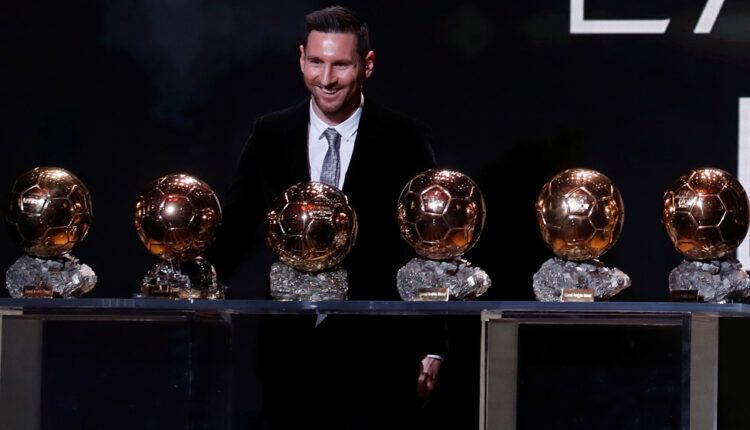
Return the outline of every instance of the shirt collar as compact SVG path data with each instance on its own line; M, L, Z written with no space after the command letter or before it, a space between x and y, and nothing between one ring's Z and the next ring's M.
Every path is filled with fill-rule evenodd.
M311 98L309 107L310 115L310 123L311 135L322 137L322 133L328 128L334 128L344 139L351 138L357 132L359 123L362 113L362 109L364 102L364 95L361 93L360 105L346 120L339 124L334 126L330 126L317 116L313 109L312 104L313 102Z

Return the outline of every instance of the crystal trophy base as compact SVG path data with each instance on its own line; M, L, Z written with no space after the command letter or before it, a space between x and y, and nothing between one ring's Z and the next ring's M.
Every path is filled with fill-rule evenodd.
M161 261L154 265L147 273L142 282L141 293L137 297L158 297L174 299L204 299L219 300L225 298L225 288L219 285L215 270L212 265L202 258L180 261Z
M590 296L595 300L607 300L631 285L631 281L628 275L616 268L606 268L597 260L581 262L569 261L554 257L545 262L533 277L533 288L537 300L546 302L555 301L563 301L563 297L568 301L592 301L586 298Z
M673 297L686 295L682 292L696 292L699 300L711 303L718 303L739 302L750 294L750 279L740 263L732 257L727 256L719 260L701 261L692 261L684 260L675 268L671 272L669 278L669 287Z
M50 258L39 258L28 256L21 256L6 272L6 287L12 297L17 298L27 297L28 298L77 297L93 289L97 281L96 275L89 265L82 264L74 257L68 254Z
M397 272L397 289L402 299L406 301L446 301L452 298L461 300L472 299L485 293L491 285L491 281L486 272L479 268L471 267L470 263L462 259L457 259L442 261L423 259L416 256Z
M281 262L277 262L272 265L270 275L270 289L271 295L275 300L302 301L346 300L348 291L347 274L345 269L336 267L318 272L310 273L297 270Z

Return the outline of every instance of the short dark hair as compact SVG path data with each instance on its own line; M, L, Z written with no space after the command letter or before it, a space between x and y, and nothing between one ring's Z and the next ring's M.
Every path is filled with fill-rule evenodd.
M354 34L357 39L357 52L363 60L370 50L369 31L366 23L360 16L350 9L340 6L331 6L326 8L314 11L308 14L305 19L305 27L304 46L306 47L310 32L315 31L326 33L345 33Z

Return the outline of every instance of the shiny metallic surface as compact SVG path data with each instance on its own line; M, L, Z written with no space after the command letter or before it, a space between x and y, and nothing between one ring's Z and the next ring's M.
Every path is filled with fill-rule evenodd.
M69 254L65 254L54 258L38 258L27 256L20 257L6 272L6 288L12 297L17 298L28 297L26 298L43 297L48 298L59 297L68 298L81 296L94 288L97 282L97 277L91 267L81 263L74 257Z
M748 230L748 198L742 185L729 173L719 169L710 168L694 169L680 177L669 187L664 196L662 220L675 247L688 260L711 260L723 257L737 248L744 238Z
M492 284L491 280L485 271L477 267L472 267L468 261L461 259L455 259L446 261L426 259L416 257L411 260L397 272L397 289L402 299L406 301L446 301L450 299L467 300L475 299L485 293Z
M349 206L346 195L334 187L318 182L301 182L287 189L276 199L267 215L268 225L267 239L269 244L279 256L282 262L298 270L309 272L316 272L330 268L340 263L353 247L357 231L357 219L355 211Z
M583 261L595 259L610 249L617 239L622 229L624 220L624 206L620 193L611 180L601 173L590 169L574 168L559 173L543 186L536 203L537 222L543 238L557 256L566 260Z
M619 269L606 267L596 260L590 261L567 261L554 257L547 260L533 276L533 289L537 300L542 302L561 301L565 289L593 289L593 296L596 301L610 299L631 285L631 278Z
M296 270L288 265L280 262L272 263L270 274L270 292L272 297L277 300L296 301L314 301L347 300L348 285L346 269L340 267L330 270L325 270L317 272L307 272Z
M53 167L38 167L19 175L11 190L9 209L6 218L10 235L23 249L29 255L45 258L57 256L67 253L87 235L92 219L92 207L90 195L83 183L73 174L61 168Z
M160 178L147 185L137 200L135 210L135 226L139 237L149 252L165 260L194 258L200 255L208 246L221 222L221 208L215 193L208 184L194 177L183 174L172 174Z
M421 256L429 259L440 260L457 258L475 245L483 229L486 213L484 200L478 186L467 176L457 171L432 169L421 173L410 180L403 189L397 207L398 220L403 238Z
M720 260L694 261L684 260L669 273L669 288L672 293L679 291L695 291L700 301L711 303L724 303L741 302L750 295L750 278L740 263L729 254Z
M175 299L200 299L219 300L225 297L226 288L219 285L215 269L210 263L201 257L197 257L184 260L160 260L148 271L141 284L141 294L145 297L161 297Z

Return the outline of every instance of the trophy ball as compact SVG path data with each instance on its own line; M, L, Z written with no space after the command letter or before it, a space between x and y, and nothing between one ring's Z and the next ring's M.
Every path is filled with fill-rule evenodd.
M564 260L581 261L596 259L610 249L617 239L622 229L624 220L624 205L619 191L609 178L597 171L583 168L574 168L558 173L543 186L535 205L538 225L544 240L556 255Z
M401 233L404 239L419 255L428 259L441 260L457 258L475 245L483 229L486 213L484 200L480 191L475 182L466 175L457 171L432 169L421 173L410 180L402 190L397 207L397 215Z
M72 248L86 236L92 221L92 207L90 195L83 183L73 174L61 168L53 167L38 167L24 173L17 178L10 193L10 204L6 219L10 235L23 249L25 253L32 256L46 258L58 256L70 252Z
M140 239L150 253L166 260L196 258L208 247L221 221L222 216L220 204L216 195L209 185L197 178L184 174L171 174L157 179L148 184L137 200L135 208L135 226Z
M675 247L687 260L710 260L720 258L736 249L745 237L748 230L748 199L742 185L730 174L722 170L713 168L704 168L692 170L681 176L668 188L664 196L662 219L668 234Z
M316 272L330 268L340 263L353 247L357 232L357 217L354 209L350 207L346 195L334 187L318 182L302 182L292 186L286 190L276 199L267 215L268 226L267 239L269 244L278 255L281 261L295 269L306 272Z

